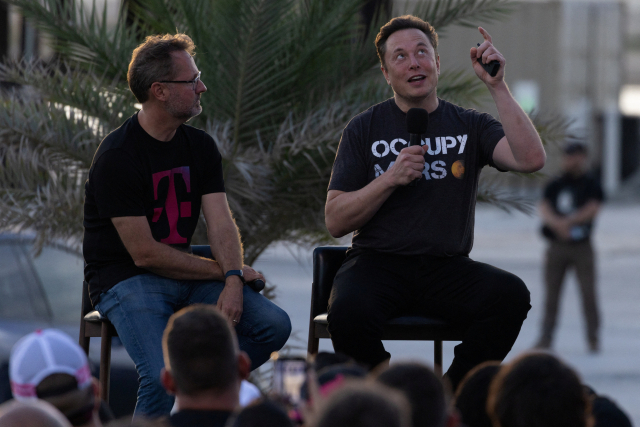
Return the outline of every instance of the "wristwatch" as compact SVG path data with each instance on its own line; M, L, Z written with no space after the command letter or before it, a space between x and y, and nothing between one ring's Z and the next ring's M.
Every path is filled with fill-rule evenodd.
M241 281L244 283L243 271L241 270L230 270L225 273L225 281L228 277L233 276L239 276Z

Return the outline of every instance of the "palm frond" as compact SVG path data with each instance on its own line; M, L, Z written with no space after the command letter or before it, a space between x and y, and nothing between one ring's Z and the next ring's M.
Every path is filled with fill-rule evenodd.
M24 59L20 61L6 61L0 64L0 81L8 82L34 89L41 101L63 105L67 111L75 110L83 113L78 117L83 117L94 126L97 134L102 137L121 124L124 119L135 112L134 104L135 100L132 94L124 88L122 83L98 72L91 66L84 70L79 67L77 63L56 61L46 64L39 61ZM17 95L21 103L25 103L24 95Z
M86 171L69 164L62 164L47 157L46 152L36 151L24 143L23 145L0 149L0 162L3 166L0 170L0 229L11 229L16 231L29 230L36 232L36 246L39 250L44 242L64 239L73 247L79 247L82 231L82 205L84 198L83 184L86 178Z
M485 85L473 74L465 70L455 70L451 71L443 71L439 79L438 96L454 104L467 106L474 105L480 105L484 99L488 97L489 93Z
M411 3L408 2L405 12L419 17L430 23L440 33L444 33L447 26L457 25L467 27L477 27L479 23L489 23L504 19L513 8L513 3L508 0L434 0Z
M4 94L0 100L0 212L0 228L32 229L37 231L40 241L69 235L79 243L82 235L83 184L94 153L101 139L135 111L125 77L132 50L149 34L183 32L189 34L197 45L196 61L209 91L202 96L203 112L190 123L211 133L222 155L227 196L244 241L246 261L250 263L274 241L285 240L307 244L332 241L324 224L323 210L329 176L342 129L355 114L394 95L381 78L373 38L388 16L381 10L367 27L359 15L365 0L124 0L116 27L109 28L104 10L77 0L9 0L20 7L28 19L49 35L58 58L53 63L16 62L0 65L0 79L24 86L19 94ZM441 34L449 25L472 25L504 17L510 6L505 0L421 0L411 12L431 22ZM439 95L461 105L479 104L486 92L476 77L458 70L441 74ZM502 190L499 183L482 182L478 199L509 209L525 209L521 199ZM565 123L560 120L532 116L546 143L562 139Z
M137 42L137 35L134 28L129 27L121 20L111 29L107 22L107 8L108 2L104 2L104 8L98 9L95 2L88 8L85 1L73 0L61 2L57 0L44 0L40 1L26 0L10 0L6 2L20 7L25 16L48 36L56 53L64 59L76 61L82 64L92 64L112 78L117 76L121 81L126 81L126 73L131 53Z
M477 195L477 203L489 204L499 208L507 212L519 211L531 216L535 213L535 202L530 198L508 190L501 186L495 183L488 183L481 181Z
M565 141L572 138L577 138L574 134L569 131L572 121L561 114L543 114L538 111L534 111L529 115L545 146L553 146L557 147Z

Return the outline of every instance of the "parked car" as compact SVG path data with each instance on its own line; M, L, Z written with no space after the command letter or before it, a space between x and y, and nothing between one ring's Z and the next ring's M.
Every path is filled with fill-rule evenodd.
M38 329L57 328L67 333L77 342L79 334L84 263L82 257L62 246L45 246L39 255L35 256L33 249L34 237L15 234L0 234L0 403L12 398L9 381L8 365L11 348L21 337ZM135 406L138 383L138 377L134 364L117 338L114 338L111 360L111 373L110 406L117 417L132 414ZM100 338L92 338L89 358L94 376L98 377Z

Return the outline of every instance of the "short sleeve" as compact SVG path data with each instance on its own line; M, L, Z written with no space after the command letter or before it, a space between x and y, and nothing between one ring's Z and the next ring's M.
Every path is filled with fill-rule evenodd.
M477 132L478 141L480 141L480 161L481 166L488 165L502 171L501 169L497 168L493 160L493 153L497 144L505 135L502 124L490 115L482 112L479 116L476 129L478 133Z
M202 194L225 192L224 177L223 178L222 158L215 142L211 136L205 133L204 134L204 142L202 146L202 152L197 154L200 161L200 169L203 178L202 183Z
M328 190L337 190L347 192L356 191L366 186L368 182L367 177L367 167L364 154L362 152L362 145L361 137L357 135L353 130L353 121L343 131L332 170Z
M105 152L98 158L93 166L89 179L89 184L95 200L100 218L108 218L128 216L145 216L144 202L144 180L141 173L141 168L132 159L129 154L119 149L112 149Z
M596 200L600 202L604 201L605 197L604 193L601 186L598 181L594 177L590 177L587 196L588 200Z

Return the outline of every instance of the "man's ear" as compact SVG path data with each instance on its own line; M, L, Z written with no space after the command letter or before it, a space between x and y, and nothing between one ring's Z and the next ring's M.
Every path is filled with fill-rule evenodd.
M154 82L151 86L148 93L149 93L149 97L151 97L155 98L160 101L165 101L168 97L168 87L158 82Z
M436 54L436 64L437 74L439 77L440 73L440 64L439 55Z
M162 367L160 375L160 380L167 393L171 395L176 395L177 390L174 379L170 372Z
M241 380L245 380L249 377L251 370L251 361L247 353L241 350L238 355L238 373Z
M390 86L390 81L387 70L385 69L383 65L382 64L380 68L387 82Z

